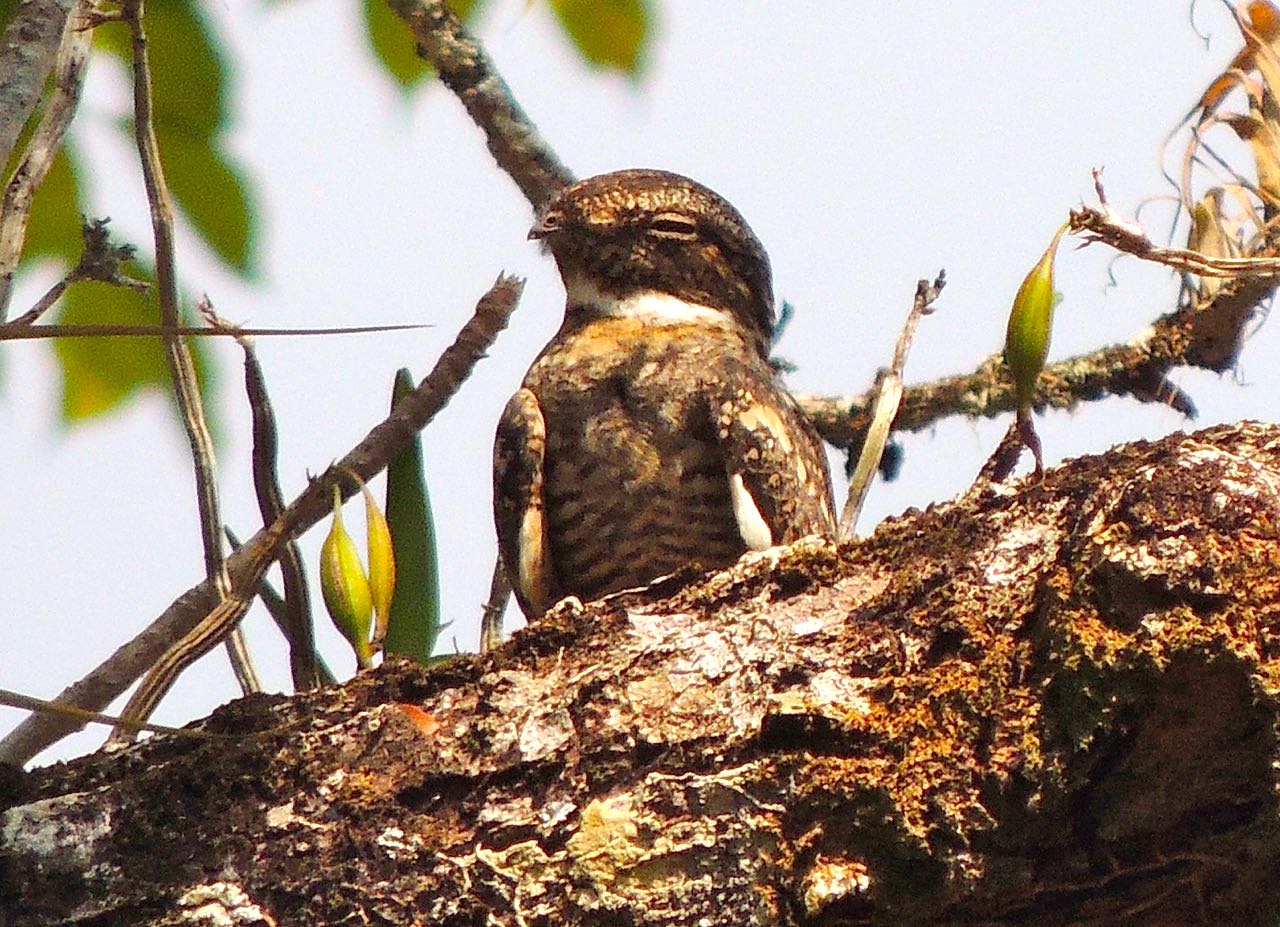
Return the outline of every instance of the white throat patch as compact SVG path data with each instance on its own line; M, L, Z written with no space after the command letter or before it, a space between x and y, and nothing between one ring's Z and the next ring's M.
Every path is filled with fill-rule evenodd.
M627 318L659 325L671 325L703 322L724 323L728 315L726 312L657 291L642 292L623 297L603 293L591 282L579 276L565 282L569 304L589 306L602 316L612 318Z

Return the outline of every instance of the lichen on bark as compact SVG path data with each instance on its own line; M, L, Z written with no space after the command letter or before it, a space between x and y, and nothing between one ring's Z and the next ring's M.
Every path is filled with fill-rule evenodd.
M960 499L886 521L871 538L837 548L816 539L751 557L719 575L677 578L596 604L565 603L492 655L458 657L428 671L396 662L345 685L290 699L260 697L233 702L196 726L216 738L159 737L127 751L15 776L4 787L0 908L33 923L216 923L215 914L259 924L561 924L1244 923L1280 906L1276 786L1280 603L1280 427L1248 423L1124 447L1064 464L1038 483L975 486Z

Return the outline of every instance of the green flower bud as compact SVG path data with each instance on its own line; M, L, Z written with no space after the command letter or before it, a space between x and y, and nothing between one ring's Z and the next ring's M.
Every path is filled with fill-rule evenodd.
M320 557L320 575L323 598L327 609L335 625L353 647L359 668L366 669L372 665L372 654L369 637L372 623L372 597L369 581L363 569L355 543L345 529L341 514L341 493L335 485L333 521L331 528L322 545Z
M1058 245L1068 226L1065 222L1057 231L1043 255L1023 281L1014 300L1008 322L1004 352L1004 359L1014 381L1019 419L1029 417L1037 380L1044 367L1049 349L1054 308L1059 298L1054 289L1054 259Z
M396 564L390 528L387 520L368 488L362 482L361 487L366 511L369 582L376 621L373 637L375 647L381 644L386 635L392 601L396 583Z

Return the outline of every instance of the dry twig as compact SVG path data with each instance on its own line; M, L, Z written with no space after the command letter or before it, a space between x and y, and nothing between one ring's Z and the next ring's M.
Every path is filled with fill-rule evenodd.
M123 0L121 11L131 33L135 140L140 159L151 217L156 255L156 283L162 324L176 328L181 322L177 284L172 203L161 164L152 111L153 94L143 17L144 0ZM225 572L222 550L223 529L218 498L215 455L204 412L192 356L182 337L174 336L164 338L171 377L193 460L206 576L228 593L230 584ZM228 655L243 692L262 691L241 633L228 636ZM171 667L175 676L163 684L164 691L184 666ZM124 716L133 720L146 720L127 711ZM154 680L152 685L159 688L161 680Z
M480 640L480 652L486 653L499 647L502 641L502 619L512 594L511 588L500 551L496 558L492 575L489 596L482 609Z
M21 317L0 325L0 341L87 337L228 337L241 336L262 337L282 336L295 337L378 333L422 329L432 326L421 324L404 324L315 328L242 328L235 331L192 326L93 324L28 324L24 321L31 311Z
M0 340L10 340L10 334L17 338L33 330L45 331L32 328L44 313L54 306L71 284L86 280L94 280L144 291L149 287L145 282L126 277L121 270L121 264L133 258L134 248L130 245L117 245L111 242L107 228L109 219L85 221L82 225L82 252L77 264L42 296L33 307L8 323L0 322Z
M252 414L252 470L255 492L264 526L272 524L284 511L284 501L277 470L278 436L275 416L251 336L241 334L229 323L217 315L206 296L197 309L211 325L231 332L243 351L245 388ZM308 585L299 548L295 539L290 539L282 548L279 559L284 589L284 629L290 652L291 674L295 692L315 688L320 684L318 655L316 651Z
M0 704L30 711L61 716L85 723L95 723L116 726L128 725L137 730L203 739L232 736L216 733L142 722L131 723L120 717L34 697L8 689L0 689ZM235 735L238 740L240 735Z
M903 393L903 373L908 352L920 319L933 312L935 303L946 283L945 271L941 271L932 284L923 279L918 282L911 309L898 338L890 368L881 379L872 419L863 442L857 465L851 477L846 500L839 522L839 536L843 539L852 538L855 525L875 473L879 468L892 423L897 413Z
M1104 204L1104 209L1083 205L1070 212L1070 228L1073 234L1083 234L1087 243L1100 243L1143 260L1159 263L1178 271L1203 276L1229 278L1252 276L1274 281L1280 277L1280 257L1222 257L1203 254L1189 249L1160 246L1153 242L1142 227L1135 222L1124 219Z

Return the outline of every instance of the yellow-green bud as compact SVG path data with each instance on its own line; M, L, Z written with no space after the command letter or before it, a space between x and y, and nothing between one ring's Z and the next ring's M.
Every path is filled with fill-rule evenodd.
M376 620L373 639L374 646L380 645L386 635L392 601L396 583L396 565L390 529L387 519L368 488L362 482L361 487L366 510L369 584Z
M320 574L323 599L334 624L353 647L359 667L364 669L372 666L372 655L369 638L372 621L372 597L369 581L362 567L356 545L344 527L341 514L341 493L335 486L333 520L331 528L322 545L320 556Z
M1029 416L1037 380L1046 362L1050 343L1053 313L1058 297L1054 290L1054 259L1058 245L1068 226L1065 222L1056 232L1048 248L1023 281L1014 300L1008 322L1004 352L1004 359L1014 381L1019 419Z

